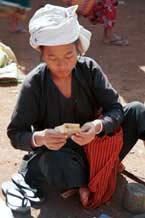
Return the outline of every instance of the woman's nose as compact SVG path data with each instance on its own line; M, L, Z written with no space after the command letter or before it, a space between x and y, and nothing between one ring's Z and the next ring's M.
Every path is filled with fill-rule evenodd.
M67 61L60 61L58 64L59 69L63 69L61 70L65 69L66 69L66 68L68 64L68 63L65 62Z

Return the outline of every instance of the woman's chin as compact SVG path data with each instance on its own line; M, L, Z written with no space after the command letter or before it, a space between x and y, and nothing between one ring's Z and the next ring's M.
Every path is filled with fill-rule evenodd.
M71 73L67 72L62 72L64 73L60 73L59 76L60 80L62 78L63 79L67 78L71 76Z

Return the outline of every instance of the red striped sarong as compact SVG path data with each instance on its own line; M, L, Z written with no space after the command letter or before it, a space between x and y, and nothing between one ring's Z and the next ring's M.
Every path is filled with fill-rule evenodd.
M94 140L90 143L88 145L84 146L85 152L86 152L90 167L90 177L88 186L91 193L90 196L88 204L85 208L94 208L99 207L103 204L110 200L111 197L115 190L116 186L116 182L117 174L119 163L119 154L123 144L123 133L121 128L116 134L112 136L108 136L100 137L96 136Z

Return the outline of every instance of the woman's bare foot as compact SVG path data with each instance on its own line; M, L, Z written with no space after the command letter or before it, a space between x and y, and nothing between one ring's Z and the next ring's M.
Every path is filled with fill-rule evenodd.
M84 207L87 206L89 198L90 192L88 188L89 187L82 187L79 189L80 199L80 200L82 204Z

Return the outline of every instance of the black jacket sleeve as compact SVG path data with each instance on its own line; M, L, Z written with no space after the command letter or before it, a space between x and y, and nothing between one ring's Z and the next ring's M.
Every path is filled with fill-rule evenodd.
M117 92L112 86L107 77L104 73L101 68L95 61L90 58L86 57L82 57L80 60L80 72L84 72L82 74L82 78L86 77L85 78L86 89L88 89L88 92L89 96L93 98L92 104L97 107L101 108L103 117L101 118L103 123L104 129L104 134L108 135L112 135L120 126L123 121L124 117L124 114L122 106L119 100L119 96Z
M15 148L23 150L31 150L32 130L32 126L36 123L39 116L40 100L40 92L41 94L40 85L40 77L39 72L38 74L36 69L36 73L31 73L27 76L26 77L17 100L17 103L13 112L10 123L9 124L7 130L8 137L10 138L11 143Z
M112 135L115 130L118 129L122 122L123 122L124 114L122 106L120 103L119 98L119 96L115 89L112 86L109 81L107 77L103 72L101 68L96 64L94 62L93 71L93 92L98 103L103 109L103 115L102 122L103 120L104 130L105 134L110 135Z

